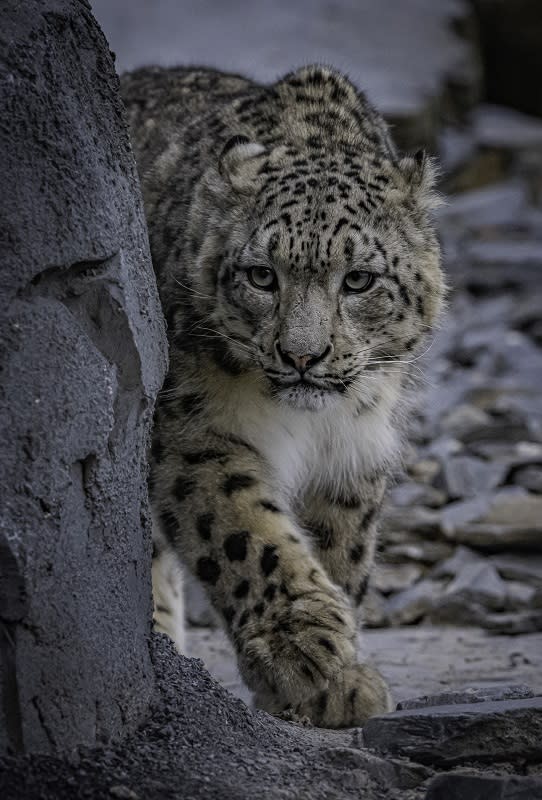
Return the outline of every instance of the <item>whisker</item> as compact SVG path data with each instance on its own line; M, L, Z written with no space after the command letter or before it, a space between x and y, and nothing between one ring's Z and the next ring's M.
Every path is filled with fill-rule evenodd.
M190 292L196 296L206 299L210 299L215 300L214 296L201 293L189 286L183 283L178 279L174 278L175 282L184 289Z
M230 341L234 344L239 346L251 353L254 353L254 349L247 345L247 344L235 339L220 331L213 329L205 327L200 326L200 330L208 331L216 335L214 337L206 336L203 334L197 334L193 333L190 335L196 336L200 338L206 338L210 339L215 338L222 338L226 340Z
M372 351L373 352L379 350L387 345L400 342L401 339L394 337L387 337L384 341L376 342L366 347L360 348L355 351L355 356L360 356ZM429 346L421 353L409 359L401 359L403 363L412 363L421 359L426 355L433 346L435 340L433 339L429 344ZM380 358L389 358L390 360L399 361L396 357L391 354L388 357L384 352Z

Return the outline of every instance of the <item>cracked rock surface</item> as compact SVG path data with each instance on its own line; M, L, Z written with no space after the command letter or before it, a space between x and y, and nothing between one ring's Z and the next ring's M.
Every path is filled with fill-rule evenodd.
M73 0L7 0L2 5L0 88L0 184L2 188L0 355L2 383L0 402L0 481L2 500L0 519L0 752L47 751L106 741L134 728L146 712L154 680L148 645L151 606L149 569L150 540L146 493L146 447L154 399L161 384L166 362L163 328L149 254L139 189L109 48L86 3Z
M363 738L365 745L379 752L407 756L416 762L446 767L467 761L475 761L480 763L511 762L542 762L542 697L533 698L476 702L445 705L433 705L398 711L369 719L363 729Z

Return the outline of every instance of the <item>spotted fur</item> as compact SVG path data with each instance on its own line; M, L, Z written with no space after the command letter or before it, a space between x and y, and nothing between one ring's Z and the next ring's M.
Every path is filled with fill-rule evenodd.
M162 549L173 554L201 580L237 651L241 672L261 706L274 713L299 714L333 727L356 724L389 707L389 694L378 672L354 662L355 608L364 598L374 557L378 516L389 471L399 452L401 408L412 362L439 314L443 292L438 246L428 212L435 203L433 166L425 156L399 157L381 117L346 77L329 68L311 65L267 86L207 69L145 69L124 77L123 86L144 194L153 259L169 332L170 368L157 407L152 454L152 502ZM168 630L167 609L157 609L158 624Z

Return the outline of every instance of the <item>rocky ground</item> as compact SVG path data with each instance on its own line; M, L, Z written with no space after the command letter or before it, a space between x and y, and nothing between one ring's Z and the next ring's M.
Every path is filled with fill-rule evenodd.
M390 630L368 630L360 637L359 654L379 667L389 683L395 701L399 703L425 695L434 695L450 690L457 691L491 686L528 685L538 694L542 694L542 649L540 636L535 634L514 637L491 634L475 626L429 625L403 626ZM232 649L222 631L194 627L188 634L188 655L204 659L205 665L215 679L236 696L251 704L251 694L240 680Z
M155 636L152 651L157 683L148 721L136 733L115 746L83 750L60 757L37 755L0 760L0 796L5 800L227 800L352 800L360 797L370 800L541 800L542 780L538 777L542 758L542 699L524 686L511 686L475 691L445 692L404 704L400 711L370 720L362 730L323 731L276 720L262 712L254 713L209 677L199 661L179 657L165 636Z

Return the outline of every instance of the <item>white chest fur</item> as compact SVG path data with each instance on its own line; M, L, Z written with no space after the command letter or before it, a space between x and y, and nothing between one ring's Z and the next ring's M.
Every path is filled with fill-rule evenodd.
M395 459L398 449L398 436L391 422L391 412L397 400L397 393L390 391L375 408L356 415L356 404L348 399L342 400L328 408L317 412L278 405L260 393L246 387L241 397L235 393L226 400L221 410L222 419L232 431L251 443L266 459L281 489L290 495L297 495L304 487L327 488L338 493L353 490L362 474L368 474Z

